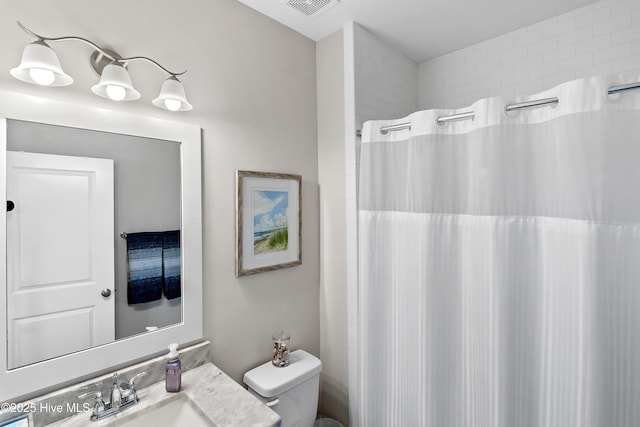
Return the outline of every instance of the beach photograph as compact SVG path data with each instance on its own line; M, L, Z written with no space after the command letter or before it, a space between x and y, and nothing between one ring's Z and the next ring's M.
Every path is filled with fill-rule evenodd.
M288 218L289 196L288 192L284 191L276 191L259 190L254 191L253 210L254 232L254 255L260 255L286 251L288 247Z

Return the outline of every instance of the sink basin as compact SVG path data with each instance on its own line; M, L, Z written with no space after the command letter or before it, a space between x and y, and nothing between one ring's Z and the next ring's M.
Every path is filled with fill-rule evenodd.
M117 427L178 427L182 426L199 427L216 427L216 424L212 422L192 400L185 393L179 393L167 399L164 399L153 405L147 408L137 408L133 407L131 413L117 419Z

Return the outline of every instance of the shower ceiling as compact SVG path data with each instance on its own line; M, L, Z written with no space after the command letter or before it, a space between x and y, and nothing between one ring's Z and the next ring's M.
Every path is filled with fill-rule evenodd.
M287 0L237 0L314 40L319 40L335 32L351 21L357 22L418 63L433 58L584 6L594 2L593 0L387 0L342 0L321 13L306 15L287 4ZM307 0L312 4L323 0Z

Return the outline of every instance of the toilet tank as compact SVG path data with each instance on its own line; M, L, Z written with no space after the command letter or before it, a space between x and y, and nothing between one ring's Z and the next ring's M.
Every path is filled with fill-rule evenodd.
M269 361L244 374L244 381L251 392L280 415L282 419L282 427L312 427L316 418L319 388L319 376L322 367L319 359L303 350L297 350L290 353L290 364L285 367L276 367Z

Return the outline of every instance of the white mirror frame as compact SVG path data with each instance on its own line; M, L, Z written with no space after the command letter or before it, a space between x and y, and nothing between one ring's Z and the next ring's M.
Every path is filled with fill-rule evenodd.
M6 307L7 302L6 263L6 209L0 209L0 326L0 402L34 395L62 384L68 384L76 379L85 378L94 373L103 373L112 368L164 351L171 342L185 344L201 340L203 335L202 278L202 213L201 190L201 131L198 126L138 115L31 96L12 92L0 91L0 191L0 200L6 200L6 171L7 119L12 119L181 142L181 184L182 206L181 222L182 248L182 322L159 330L118 340L114 342L19 368L7 369L8 353Z

